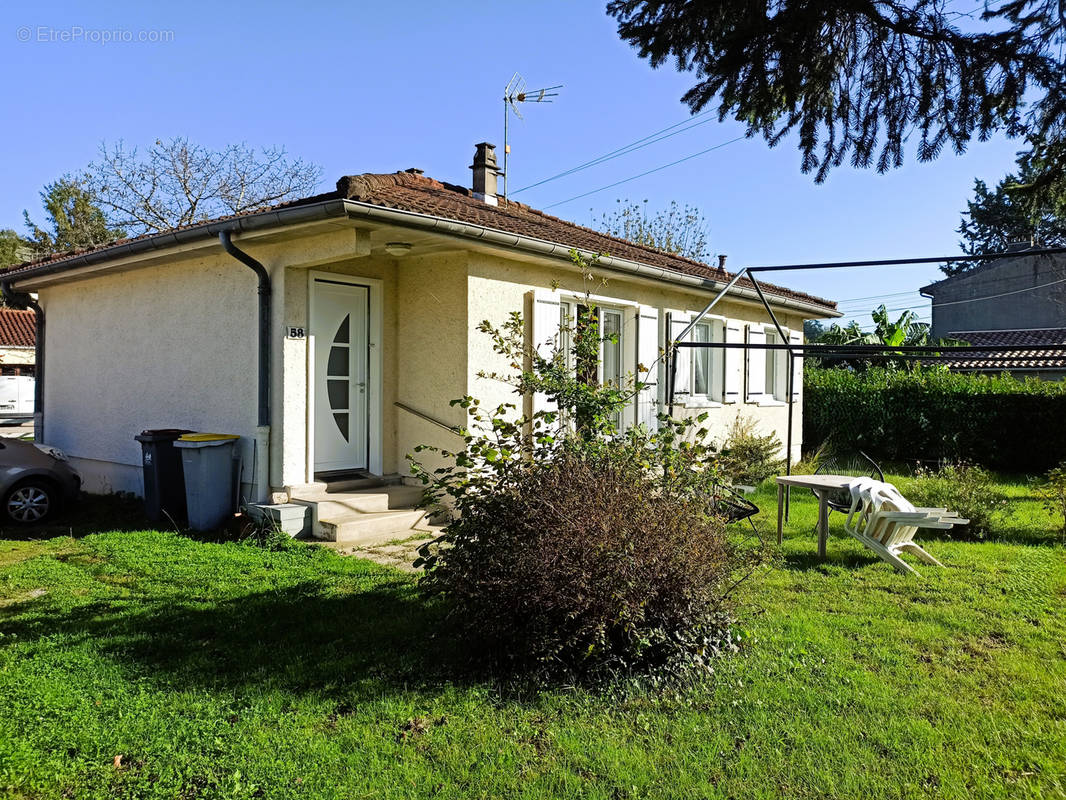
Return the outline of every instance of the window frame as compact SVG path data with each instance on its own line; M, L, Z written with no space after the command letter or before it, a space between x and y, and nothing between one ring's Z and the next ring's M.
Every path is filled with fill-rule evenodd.
M605 358L604 325L605 312L618 315L617 343L619 368L618 381L622 386L628 373L636 373L635 337L631 342L626 326L634 325L639 311L639 304L616 299L594 296L562 295L559 300L560 346L564 348L566 369L576 375L578 366L573 360L571 336L563 330L575 323L581 307L593 305L596 309L600 340L596 377L597 382L602 386L605 380L604 367ZM617 425L620 433L636 422L634 403L627 403L617 410Z
M689 393L684 404L687 407L710 407L724 404L725 390L725 348L701 348L687 348L691 351L689 370ZM690 337L690 341L725 342L726 319L708 315L693 327ZM706 383L706 392L696 392L697 358L707 358ZM701 328L706 329L708 338L704 340L696 339L696 331Z
M762 405L782 405L787 404L788 380L787 374L788 368L787 350L778 350L764 349L764 380ZM775 328L763 326L764 344L789 344L790 329L783 329L786 339L780 342L780 336Z

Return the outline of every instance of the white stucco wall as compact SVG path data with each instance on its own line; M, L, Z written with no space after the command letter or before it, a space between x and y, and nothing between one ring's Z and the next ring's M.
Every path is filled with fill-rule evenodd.
M174 427L254 436L256 421L257 307L256 280L251 271L222 254L187 262L181 267L153 267L42 288L39 297L48 319L46 330L45 441L69 453L82 473L87 491L142 491L140 444L132 438L144 429ZM248 481L252 464L249 437L245 439L245 477Z
M513 310L527 312L526 297L531 290L556 288L561 293L580 296L586 293L615 299L622 303L636 303L657 308L662 319L670 310L696 312L703 309L712 297L708 294L680 290L667 285L653 286L595 269L596 280L587 284L578 272L563 267L553 268L509 261L473 253L470 259L468 297L471 328L486 318L499 326ZM724 439L737 416L742 415L754 420L760 433L776 432L783 445L787 438L787 404L770 405L745 402L742 394L741 402L686 409L681 402L675 403L675 416L707 412L710 435L719 443ZM488 337L473 330L470 335L468 378L472 393L486 403L517 402L510 387L499 382L477 378L476 373L482 369L508 370L506 362L492 351ZM770 322L761 305L724 299L715 308L714 313L744 323ZM802 396L794 402L792 458L799 459L802 440ZM782 325L788 329L802 331L802 319L799 315L775 310Z
M466 424L465 410L449 402L469 393L467 343L470 336L471 322L467 313L467 255L463 253L446 254L398 261L397 304L398 324L395 356L397 389L396 396L400 402L447 425L456 426ZM460 442L456 435L404 410L397 410L395 463L397 472L407 474L409 466L406 457L419 443L454 450ZM416 456L428 468L433 469L443 463L429 452Z
M257 299L255 274L213 245L172 259L170 263L87 277L40 288L40 299L48 317L44 439L70 453L92 491L141 491L140 445L132 438L145 428L175 427L235 433L243 437L245 484L253 479L252 449L257 419ZM312 479L309 463L308 358L313 341L284 338L287 326L309 328L309 269L377 280L382 303L381 449L384 474L407 473L407 456L419 443L453 448L459 443L455 435L395 406L399 402L453 426L465 423L465 411L448 403L469 393L489 404L521 401L506 384L477 377L478 370L508 369L485 335L473 330L483 318L502 325L511 311L525 311L528 292L557 286L572 294L592 293L659 309L699 311L710 296L597 271L608 283L585 287L576 269L498 255L456 249L396 259L371 249L368 235L339 224L325 232L237 243L269 268L274 286L270 487L296 486ZM708 408L713 435L721 439L737 413L755 418L763 430L775 430L784 441L787 408L741 403ZM761 306L729 300L721 303L715 312L745 322L765 322ZM792 455L799 456L801 404L796 404ZM797 330L803 323L797 314L781 314L782 323Z

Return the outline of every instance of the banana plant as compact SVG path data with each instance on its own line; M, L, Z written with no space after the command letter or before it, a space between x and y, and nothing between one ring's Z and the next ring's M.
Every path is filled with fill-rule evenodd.
M887 350L907 346L938 346L950 347L966 343L955 339L930 339L930 324L917 321L917 314L910 310L905 311L894 321L890 319L886 306L882 304L871 312L875 328L871 331L864 331L855 320L844 326L832 324L818 340L818 344L837 345L859 345L880 346ZM868 366L870 362L862 358L851 357L847 358L826 358L828 364L834 366L849 366L859 369ZM897 367L906 362L887 361L884 365Z

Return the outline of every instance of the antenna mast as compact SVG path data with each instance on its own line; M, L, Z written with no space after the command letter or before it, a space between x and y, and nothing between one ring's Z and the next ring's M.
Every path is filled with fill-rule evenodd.
M509 111L514 113L520 119L524 119L518 107L518 103L530 102L535 103L549 103L553 102L550 98L558 96L557 89L562 89L562 85L553 86L527 91L524 78L516 71L506 87L503 99L504 105L504 138L503 169L503 198L507 199L508 171L508 165L510 149L509 142Z

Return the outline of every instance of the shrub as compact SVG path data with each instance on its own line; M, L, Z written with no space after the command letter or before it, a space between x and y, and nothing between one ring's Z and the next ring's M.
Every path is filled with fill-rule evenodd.
M916 470L914 480L908 491L908 499L917 506L930 507L943 507L956 512L970 521L965 527L953 529L968 533L977 538L985 538L992 530L993 525L1005 515L1007 501L997 493L994 482L990 474L980 467L962 464L946 464L936 471L921 467Z
M829 442L823 442L812 451L805 453L801 459L792 466L792 474L798 475L815 474L832 455L831 447Z
M724 524L703 505L662 489L637 460L619 455L628 447L620 443L593 451L564 446L550 458L518 461L490 491L468 494L461 500L462 514L446 528L446 545L428 565L422 587L443 596L465 640L477 646L477 652L505 669L594 682L610 677L635 674L679 674L701 666L730 644L727 592L734 582L740 557L725 535Z
M617 411L642 388L633 375L618 384L596 382L596 363L602 342L591 297L586 311L547 354L526 342L521 314L511 314L503 325L479 324L510 373L483 372L484 377L509 383L520 396L538 392L556 404L557 411L539 411L525 419L508 403L487 411L471 396L452 402L467 408L469 419L460 451L420 446L443 457L445 465L431 472L411 455L412 471L427 484L427 505L452 517L439 539L420 548L423 590L442 599L468 649L500 667L593 682L609 677L652 673L671 676L706 666L708 659L730 645L730 593L749 565L759 562L760 552L732 544L715 509L721 479L702 415L682 422L660 416L654 432L641 425L622 433L616 429ZM588 281L590 263L573 253Z
M756 422L750 417L738 415L735 419L727 436L722 445L719 460L720 470L735 483L756 485L781 471L784 461L778 456L782 449L782 443L774 432L764 436L758 434Z
M995 469L1031 473L1042 471L1059 462L1066 449L1066 382L1019 380L1006 375L990 376L953 373L943 368L918 368L906 371L871 368L859 374L843 369L806 369L804 379L804 442L809 448L830 439L864 451L883 461L963 461Z
M1062 462L1056 467L1049 470L1044 482L1036 489L1043 501L1044 508L1055 518L1062 520L1061 534L1066 543L1066 462Z

